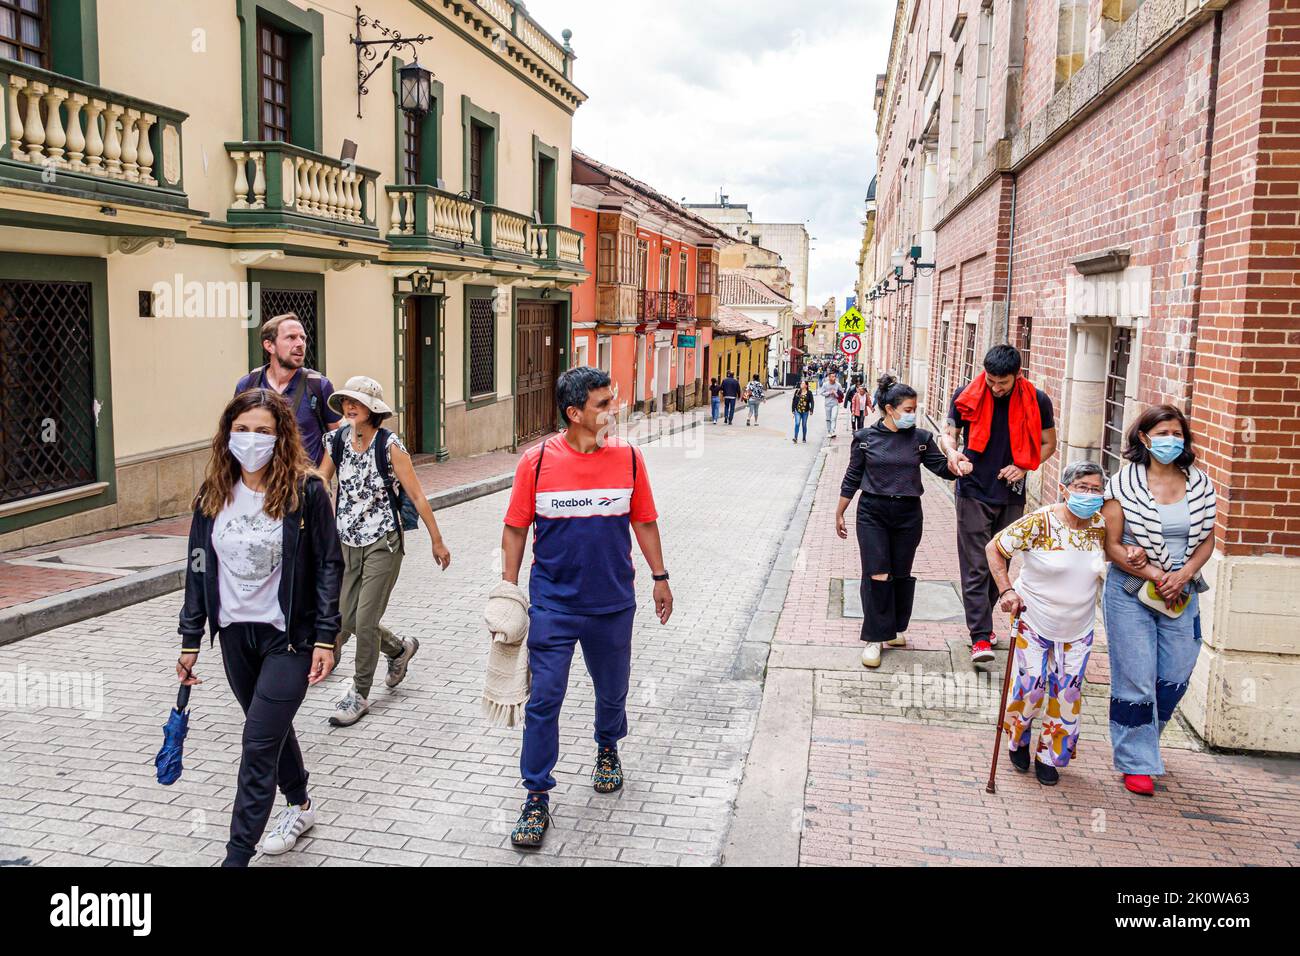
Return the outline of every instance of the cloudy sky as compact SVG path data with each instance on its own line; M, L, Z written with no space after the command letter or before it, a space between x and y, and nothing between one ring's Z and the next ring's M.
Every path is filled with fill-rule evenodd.
M757 221L805 221L813 237L808 302L819 305L835 294L841 306L854 281L866 190L874 168L873 76L886 68L894 4L891 0L606 0L528 0L528 12L557 38L564 27L573 30L576 82L590 97L575 118L574 146L628 172L676 199L710 203L721 190L734 202L747 202Z

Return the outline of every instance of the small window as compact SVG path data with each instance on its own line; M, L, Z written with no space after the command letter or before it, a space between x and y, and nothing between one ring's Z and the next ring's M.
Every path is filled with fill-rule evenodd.
M285 33L260 21L258 22L260 105L260 138L265 141L288 141L290 128L290 50L288 37Z
M659 268L659 286L661 292L667 292L669 288L670 260L670 255L667 245L661 249Z
M679 269L679 276L678 291L684 293L687 289L688 265L688 259L687 255L684 251L680 256Z
M488 131L478 123L470 123L470 193L472 198L482 202L484 198L483 187L483 167Z
M601 233L598 238L597 282L603 284L612 284L616 282L616 263L615 259L616 237L611 233Z
M938 356L940 364L938 404L944 406L945 410L950 398L949 379L949 350L951 327L951 320L946 317L942 319L940 345Z
M1131 329L1114 329L1105 389L1105 407L1102 448L1102 465L1108 473L1114 474L1123 463L1122 456L1124 436L1124 413L1125 409L1128 371L1131 352Z
M619 264L618 283L631 286L636 284L636 266L635 237L630 234L620 234L618 239L619 253Z
M495 342L496 320L492 298L471 298L469 302L470 318L469 338L470 342L470 364L469 373L471 397L495 393Z
M49 43L50 29L48 0L0 0L0 56L44 69L50 69Z
M636 284L639 289L644 291L647 287L648 277L648 242L645 240L637 240L637 280Z
M423 117L409 112L402 114L404 118L403 153L403 175L405 185L415 185L421 183L421 141L423 133Z
M702 295L709 295L713 294L713 262L701 258L698 264L697 271L697 294Z
M963 351L962 380L963 385L967 384L974 378L975 356L975 344L977 324L969 321L965 327L965 338Z
M1029 316L1021 316L1018 321L1016 345L1022 356L1022 367L1027 373L1031 365L1032 345L1032 335L1033 319Z

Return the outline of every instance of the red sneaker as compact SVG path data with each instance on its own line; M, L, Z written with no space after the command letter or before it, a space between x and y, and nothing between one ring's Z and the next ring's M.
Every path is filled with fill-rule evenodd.
M1127 774L1123 776L1123 782L1126 789L1135 794L1145 796L1153 796L1155 788L1154 782L1150 776L1146 775L1129 775Z
M971 659L972 663L985 663L995 660L995 655L989 640L979 640L972 645L971 652Z

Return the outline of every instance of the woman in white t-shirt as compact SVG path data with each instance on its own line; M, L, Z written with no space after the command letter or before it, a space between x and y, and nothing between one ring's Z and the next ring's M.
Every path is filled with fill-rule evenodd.
M393 410L384 402L381 384L367 376L355 376L329 396L329 407L343 416L343 425L329 436L321 470L327 482L338 473L336 518L345 562L340 601L342 621L338 652L353 633L356 637L354 677L342 694L329 720L330 726L345 727L356 723L368 712L370 692L381 651L388 661L385 685L394 689L404 678L420 643L415 637L400 638L381 623L405 553L398 492L403 490L431 535L433 561L445 570L451 558L408 454L398 436L382 426Z
M195 669L204 630L220 638L222 661L230 688L245 715L240 766L224 866L248 866L273 808L277 785L288 802L261 844L268 856L287 852L314 823L316 808L307 792L308 776L292 723L310 685L323 681L333 669L335 641L340 621L338 603L342 561L329 493L306 457L291 407L273 390L254 388L237 395L222 412L203 483L196 499L189 538L184 600L178 628L183 643L175 671L182 684L199 684Z
M1013 766L1022 773L1029 770L1033 720L1042 719L1034 750L1035 775L1042 785L1053 786L1073 755L1077 741L1085 672L1093 643L1095 614L1105 565L1105 522L1100 514L1105 484L1104 470L1094 462L1078 461L1066 466L1058 489L1062 500L1021 517L988 542L986 553L991 574L1000 591L1000 608L1013 615L1015 678L1008 694L1005 723ZM1009 579L1009 563L1016 552L1023 554L1023 567L1013 586Z

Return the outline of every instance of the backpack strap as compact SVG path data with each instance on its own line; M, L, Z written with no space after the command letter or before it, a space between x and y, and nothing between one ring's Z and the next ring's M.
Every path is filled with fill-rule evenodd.
M322 383L324 376L318 371L311 369L303 369L307 374L306 388L302 392L310 390L315 400L313 411L321 431L322 435L327 434L329 430L325 417L325 410L326 406ZM300 393L295 409L296 415L297 406L301 401L302 397Z
M546 445L549 440L547 438L539 448L539 453L535 469L534 484L536 493L536 486L540 478L540 473L542 465L542 461L544 454Z
M263 377L268 367L269 366L263 365L249 371L239 382L237 386L237 394L241 394L256 387L266 387L257 385L259 381L264 381Z
M633 489L633 493L635 492L635 488L637 476L637 455L635 446L629 446L630 448L632 459L632 469Z
M325 432L323 438L337 474L339 469L342 449L342 435L352 427L349 425L345 425L331 432Z

